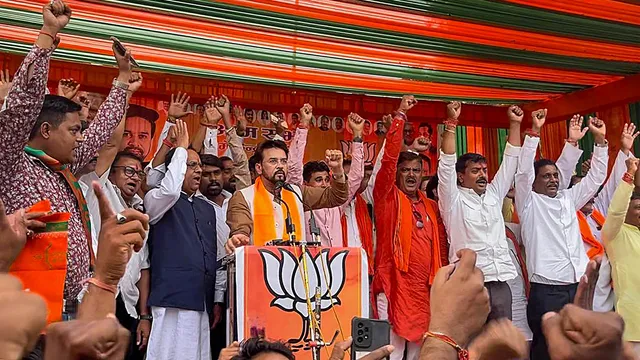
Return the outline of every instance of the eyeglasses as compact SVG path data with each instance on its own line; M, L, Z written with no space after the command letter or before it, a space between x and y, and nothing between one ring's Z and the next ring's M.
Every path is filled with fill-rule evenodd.
M201 168L202 168L202 163L198 162L194 160L187 162L186 166L192 169Z
M113 169L121 168L125 169L123 171L126 177L133 178L133 177L136 173L140 179L142 179L146 177L146 173L142 170L136 170L135 168L128 166L112 166Z

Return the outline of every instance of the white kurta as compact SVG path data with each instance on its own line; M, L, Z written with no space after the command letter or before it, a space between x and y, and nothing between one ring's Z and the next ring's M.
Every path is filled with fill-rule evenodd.
M159 307L152 307L153 320L147 352L146 360L173 360L178 359L201 360L211 360L210 346L209 318L206 311L203 312L179 309Z

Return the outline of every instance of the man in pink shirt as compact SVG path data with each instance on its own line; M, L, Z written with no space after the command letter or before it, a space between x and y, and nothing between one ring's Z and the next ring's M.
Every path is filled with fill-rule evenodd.
M303 183L308 186L317 187L328 187L330 183L330 176L329 169L323 162L313 161L302 166L307 139L308 129L312 116L312 112L301 111L300 121L290 148L288 163L289 172L287 181L293 184L299 185ZM351 145L352 165L347 176L349 191L347 205L354 198L364 176L362 163L364 158L362 134L365 120L353 113L349 115L348 124L354 135ZM338 207L314 210L317 226L319 227L322 246L343 247L343 231L342 222L343 206ZM310 230L308 226L310 215L308 210L305 214L307 238L311 239Z

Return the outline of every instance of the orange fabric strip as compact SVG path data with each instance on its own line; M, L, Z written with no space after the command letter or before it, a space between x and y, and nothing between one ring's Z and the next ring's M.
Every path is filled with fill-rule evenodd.
M374 273L373 235L373 225L366 202L359 193L355 199L355 213L362 246L366 253L368 258L368 267L369 275L373 275Z
M267 242L278 239L289 240L289 236L284 225L280 233L276 232L273 208L273 202L266 188L265 188L261 177L258 177L255 183L253 205L254 209L253 220L253 245L260 246L264 246ZM288 191L283 190L281 194L283 200L290 206L291 218L295 227L296 234L302 234L305 230L301 225L301 223L295 195ZM283 215L283 219L287 219L286 208L284 205L280 205Z
M590 260L597 256L604 254L604 247L594 236L588 223L586 216L581 211L577 211L577 215L579 224L580 231L584 242L592 247L586 252ZM604 222L604 218L602 214L598 212L599 215L594 215L598 211L594 209L592 216L600 227ZM601 220L602 224L598 221Z

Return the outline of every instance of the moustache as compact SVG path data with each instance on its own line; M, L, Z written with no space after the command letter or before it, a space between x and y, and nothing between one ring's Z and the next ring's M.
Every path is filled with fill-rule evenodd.
M222 187L222 186L219 182L215 181L213 182L212 182L207 186L210 187Z
M478 183L487 183L487 179L485 178L480 178L475 182Z

